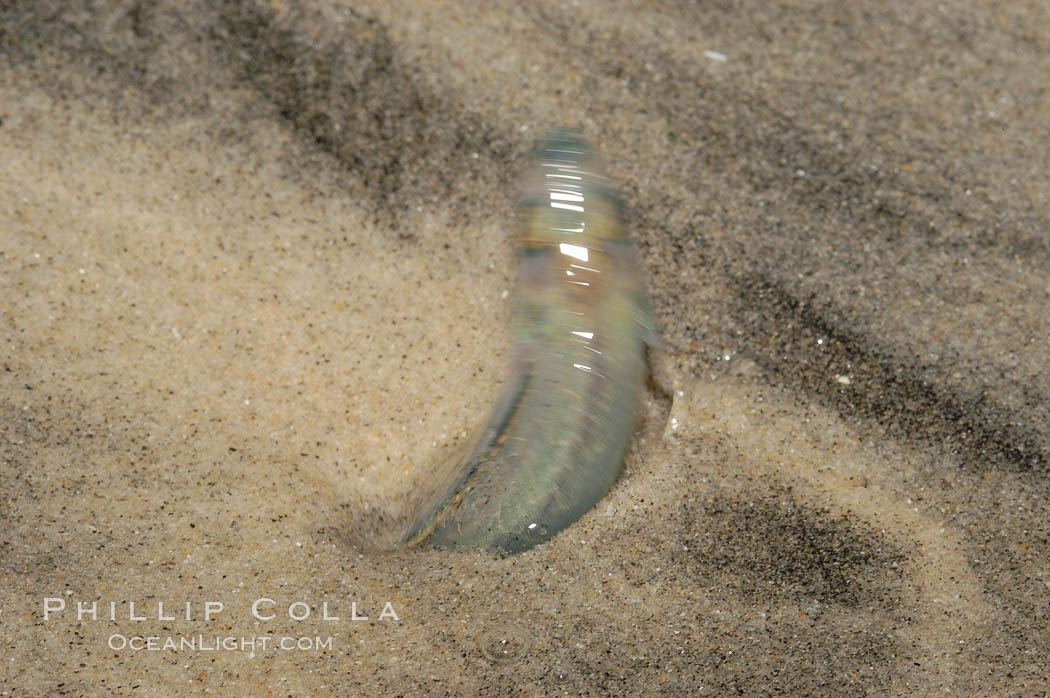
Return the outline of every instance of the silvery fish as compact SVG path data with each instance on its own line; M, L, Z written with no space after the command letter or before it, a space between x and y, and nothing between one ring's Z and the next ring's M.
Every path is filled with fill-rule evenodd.
M621 469L625 453L639 421L646 374L645 344L655 337L650 321L643 277L625 227L623 200L596 168L594 157L581 133L559 129L537 144L536 162L518 206L519 226L515 241L520 274L512 311L513 376L466 458L456 468L450 485L439 490L424 507L403 541L410 546L517 553L546 540L581 517L611 488Z

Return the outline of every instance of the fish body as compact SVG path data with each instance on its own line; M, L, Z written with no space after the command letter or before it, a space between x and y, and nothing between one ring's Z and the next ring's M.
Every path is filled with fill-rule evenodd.
M597 171L594 156L579 132L555 131L538 144L535 164L518 207L519 226L515 241L520 276L512 307L513 376L451 483L426 504L406 538L406 544L451 549L485 549L505 553L521 552L549 538L581 517L611 488L621 469L626 451L639 421L646 374L645 343L652 333L643 277L625 228L623 199Z

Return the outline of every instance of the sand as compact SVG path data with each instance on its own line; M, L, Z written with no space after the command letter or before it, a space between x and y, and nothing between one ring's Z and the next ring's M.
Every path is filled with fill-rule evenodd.
M1050 690L1050 414L1046 356L1050 347L1050 97L1050 13L1042 3L887 3L490 2L45 2L0 3L0 549L0 692L4 695L1042 695ZM467 442L507 378L509 301L515 274L508 236L517 184L534 138L556 125L586 130L627 197L662 339L642 427L618 485L580 523L516 558L389 549L420 493Z

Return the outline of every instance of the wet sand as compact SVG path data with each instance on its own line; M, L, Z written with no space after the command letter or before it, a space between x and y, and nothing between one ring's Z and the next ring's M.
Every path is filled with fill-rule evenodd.
M1050 13L1040 3L725 4L547 2L271 3L17 2L0 5L0 514L0 689L12 695L198 694L377 695L1044 695L1050 688L1050 529L1048 525L1050 292L1050 97ZM586 130L625 192L666 350L658 354L643 428L617 486L580 523L516 558L389 549L418 495L468 440L506 379L508 302L515 283L508 234L517 182L534 137L561 124Z

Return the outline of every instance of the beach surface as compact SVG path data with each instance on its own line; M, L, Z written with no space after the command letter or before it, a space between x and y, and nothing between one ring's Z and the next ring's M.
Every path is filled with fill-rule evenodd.
M1044 3L896 2L443 2L0 1L0 660L0 695L912 695L1032 696L1050 693L1050 95L1050 11ZM471 439L508 377L514 202L534 139L560 125L585 131L625 195L661 338L641 428L616 487L573 527L518 557L396 549L395 543L423 492Z

